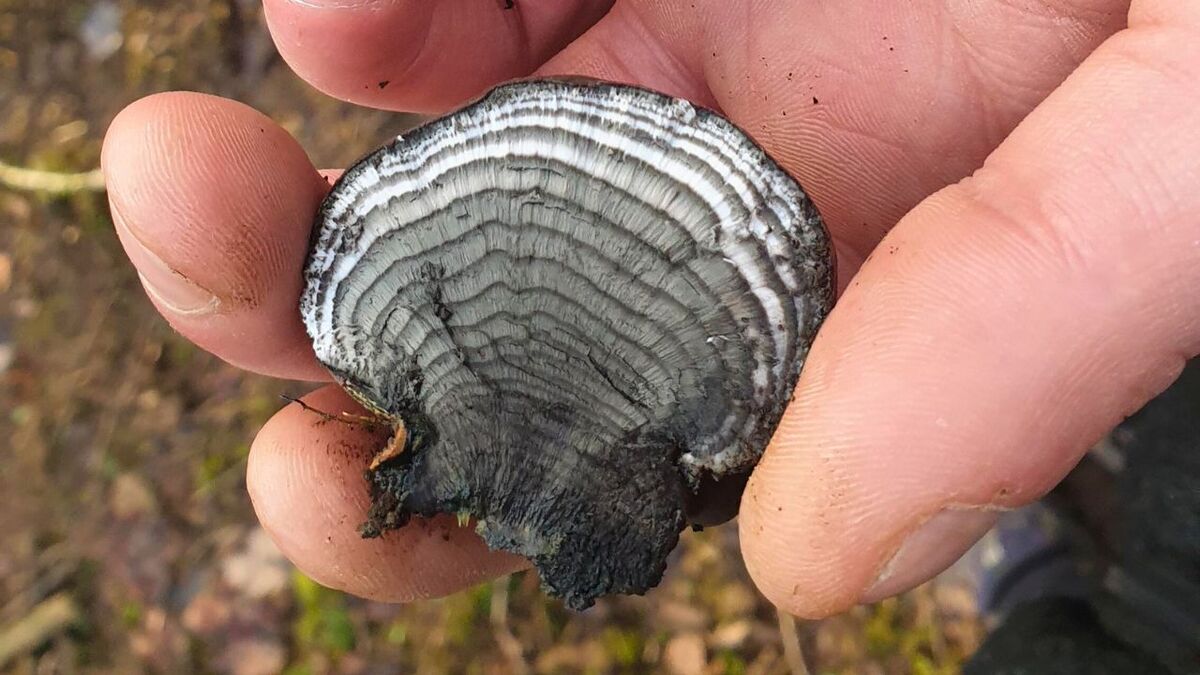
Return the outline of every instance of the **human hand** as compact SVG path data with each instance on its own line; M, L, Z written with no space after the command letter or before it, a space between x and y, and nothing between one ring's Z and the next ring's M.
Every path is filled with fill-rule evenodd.
M991 525L996 511L1035 500L1064 476L1093 441L1175 378L1186 359L1200 350L1200 5L1172 0L934 1L911 3L618 0L614 3L582 0L531 0L437 3L414 0L264 0L278 49L299 74L323 91L364 105L431 112L445 110L508 78L530 74L574 74L637 83L719 109L757 139L809 191L837 242L840 278L849 284L813 347L792 404L743 498L739 529L747 567L766 597L795 615L822 616L908 589L946 567ZM155 305L179 332L236 366L280 377L328 380L312 355L296 309L309 228L328 185L293 139L267 118L235 102L193 94L164 94L132 104L111 126L102 157L118 232ZM246 479L258 515L286 555L321 583L367 597L396 601L443 594L524 565L511 555L488 552L473 533L443 520L416 523L379 540L363 541L353 532L368 506L361 472L379 439L350 426L325 423L291 405L269 422L254 443ZM332 384L304 399L321 410L352 409L349 400Z

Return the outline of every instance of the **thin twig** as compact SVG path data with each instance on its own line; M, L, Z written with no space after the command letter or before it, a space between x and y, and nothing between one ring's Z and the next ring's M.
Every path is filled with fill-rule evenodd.
M15 580L15 587L21 590L0 609L0 623L15 623L21 617L25 616L40 602L62 587L68 577L78 569L80 561L70 553L68 544L59 543L49 546L38 554L36 569L28 572L31 578L25 578L24 574Z
M330 421L357 427L364 426L375 428L390 428L392 423L378 417L361 416L343 412L339 416L318 409L297 398L284 394L280 394L281 398L286 401L297 404L304 410L317 415L325 421Z
M99 169L78 173L66 173L41 170L11 165L0 160L0 185L13 189L58 194L82 192L97 192L105 190L104 177Z
M531 672L529 666L524 657L520 642L511 631L508 621L508 606L510 578L506 577L493 582L490 610L490 619L495 639L499 647L509 661L513 671L518 675L526 675Z
M794 617L782 610L777 609L778 624L786 662L792 675L809 675L809 671L805 663Z
M338 417L329 413L322 411L311 406L298 398L285 394L280 394L280 397L287 402L297 404L304 410L317 415L326 421L343 421Z
M80 619L79 608L67 593L60 593L46 600L35 607L24 617L0 631L0 668L4 668L12 659L37 648Z

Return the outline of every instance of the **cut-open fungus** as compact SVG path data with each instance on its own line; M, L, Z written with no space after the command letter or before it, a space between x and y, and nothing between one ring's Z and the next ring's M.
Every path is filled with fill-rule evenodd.
M604 83L527 81L500 86L478 102L421 127L361 160L338 181L318 214L300 309L318 357L356 399L403 425L400 447L389 447L369 475L374 502L366 533L403 525L412 514L470 513L488 545L525 556L535 564L548 591L581 608L602 594L642 592L656 584L684 525L714 524L734 516L744 478L761 455L791 395L810 343L834 300L831 244L814 207L796 182L735 126L715 113L648 90Z

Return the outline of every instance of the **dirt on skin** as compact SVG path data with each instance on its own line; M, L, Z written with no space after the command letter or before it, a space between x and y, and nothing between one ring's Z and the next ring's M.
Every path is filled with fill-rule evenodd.
M750 583L737 552L735 526L686 534L661 586L644 597L607 599L585 614L573 614L542 595L529 573L471 589L446 599L404 606L369 603L317 586L284 561L255 522L244 487L245 453L259 426L303 387L243 373L198 350L173 333L150 306L113 233L103 193L84 190L58 194L0 187L0 618L0 671L16 673L549 673L663 672L684 673L798 673L800 652L813 673L951 673L978 644L982 633L969 590L952 582L926 586L901 598L819 623L783 623ZM57 172L84 172L97 167L102 134L117 111L143 95L177 88L237 98L269 114L298 138L319 166L343 166L413 122L403 115L361 109L326 98L293 76L273 50L255 1L0 0L0 163Z

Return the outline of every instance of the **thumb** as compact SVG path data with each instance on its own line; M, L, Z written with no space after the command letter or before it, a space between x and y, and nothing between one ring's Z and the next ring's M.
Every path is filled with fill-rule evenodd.
M947 567L991 525L995 510L1023 505L1041 496L1066 474L1095 440L1175 379L1186 359L1200 352L1200 136L1193 103L1200 98L1200 5L1165 0L1134 2L1128 29L1107 41L1007 139L975 176L928 199L897 226L869 259L821 330L791 406L743 498L740 526L747 567L762 591L781 608L802 616L823 616L909 589Z

